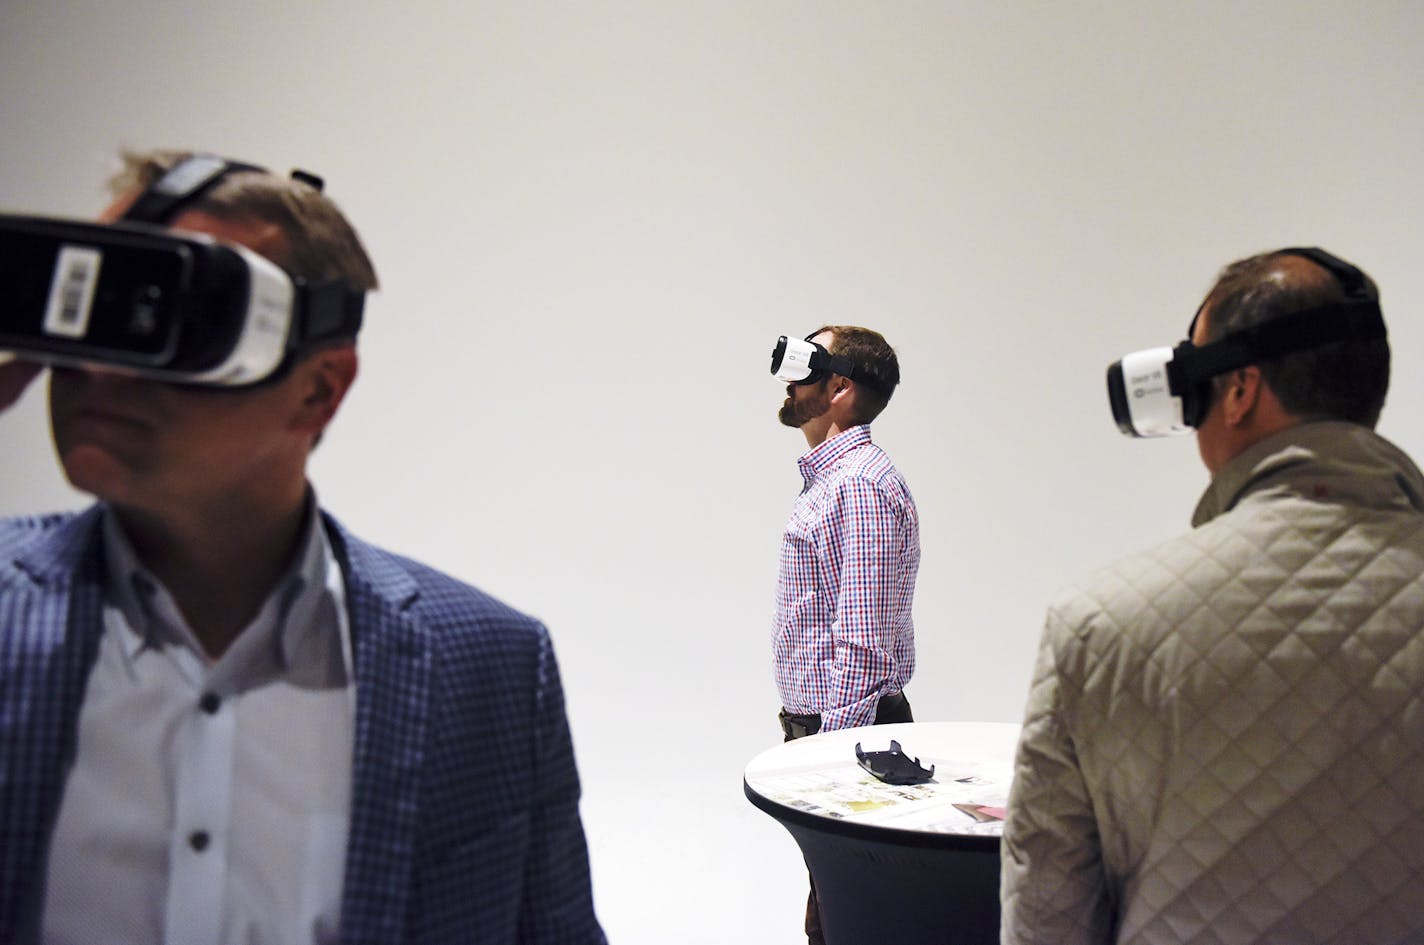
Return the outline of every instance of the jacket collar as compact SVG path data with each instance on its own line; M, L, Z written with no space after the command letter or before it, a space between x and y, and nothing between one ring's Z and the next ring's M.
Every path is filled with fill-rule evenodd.
M97 503L79 514L63 519L58 525L45 531L38 540L26 546L22 553L14 559L14 566L36 583L45 586L62 586L73 580L76 574L89 576L90 569L81 565L98 565L99 536L103 507Z
M1234 508L1249 496L1269 488L1282 490L1319 501L1342 502L1372 508L1424 511L1424 475L1403 451L1365 426L1334 420L1305 422L1260 440L1229 461L1216 475L1198 503L1191 522L1197 527Z

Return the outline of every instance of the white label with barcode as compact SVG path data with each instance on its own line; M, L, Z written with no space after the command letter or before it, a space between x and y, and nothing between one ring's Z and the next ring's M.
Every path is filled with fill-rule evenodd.
M66 245L60 249L54 271L44 322L44 330L47 334L81 339L87 333L95 290L98 279L102 256L100 251L91 247Z

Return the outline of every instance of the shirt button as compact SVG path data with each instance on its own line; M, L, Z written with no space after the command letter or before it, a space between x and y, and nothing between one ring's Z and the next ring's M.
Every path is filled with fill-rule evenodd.
M210 692L206 692L202 696L198 705L204 713L211 715L217 712L221 704L220 698L214 693Z
M199 830L191 833L188 838L189 846L195 851L201 853L206 849L210 841L210 835L205 831Z

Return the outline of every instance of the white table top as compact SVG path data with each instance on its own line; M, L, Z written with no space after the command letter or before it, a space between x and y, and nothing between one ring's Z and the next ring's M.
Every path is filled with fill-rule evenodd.
M747 766L744 777L748 790L780 807L836 821L927 833L997 837L1000 833L1013 770L1013 758L1020 727L1014 723L956 722L913 722L854 728L819 734L779 745L755 757ZM919 785L898 786L882 783L859 766L854 750L858 742L865 752L888 750L892 739L899 741L904 753L935 769L933 781Z

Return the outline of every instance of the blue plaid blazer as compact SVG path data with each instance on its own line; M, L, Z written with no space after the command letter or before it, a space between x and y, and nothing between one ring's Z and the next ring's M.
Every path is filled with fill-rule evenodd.
M593 912L585 839L577 809L579 787L558 672L548 635L539 623L430 568L362 543L326 517L332 547L345 575L357 684L352 807L340 929L345 943L601 943L605 940ZM49 838L74 750L79 709L102 630L101 558L97 506L83 513L0 521L0 942L14 942L38 915Z

